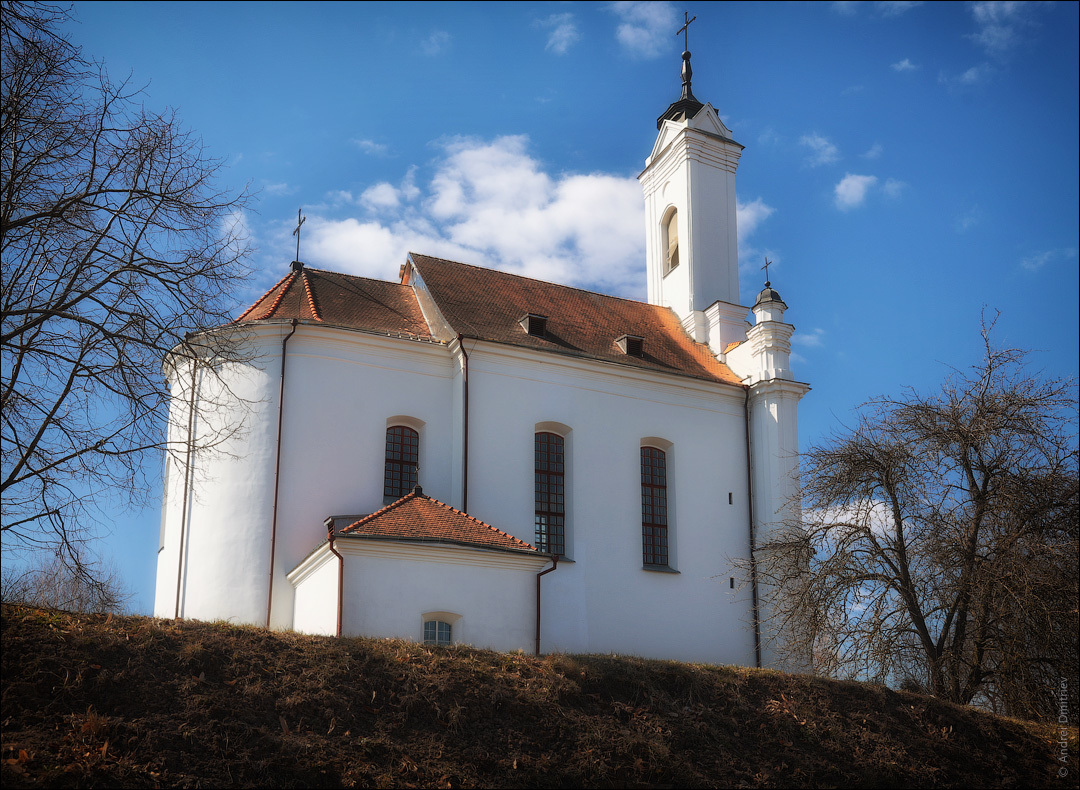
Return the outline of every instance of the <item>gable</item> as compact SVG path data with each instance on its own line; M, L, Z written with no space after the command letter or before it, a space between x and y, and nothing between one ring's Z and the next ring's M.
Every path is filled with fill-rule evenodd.
M239 324L253 321L294 319L429 340L433 338L411 288L401 284L304 267L291 271L233 322Z
M354 522L340 531L340 536L420 542L450 543L492 550L541 554L533 546L444 503L424 495L418 486L413 492L378 511Z

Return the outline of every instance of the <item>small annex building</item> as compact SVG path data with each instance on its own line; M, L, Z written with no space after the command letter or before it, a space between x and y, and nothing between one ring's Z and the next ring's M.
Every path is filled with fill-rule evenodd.
M203 364L197 353L175 353L164 365L174 395L166 471L155 614L252 623L313 633L379 636L533 652L617 653L711 663L770 664L760 638L761 602L740 568L761 535L794 516L798 402L809 388L792 377L786 305L768 282L752 309L739 304L735 176L742 150L713 107L693 98L688 52L683 55L683 93L657 121L658 137L644 169L647 302L629 300L411 252L394 283L310 268L300 262L232 324L204 334L207 349L224 339L243 352L216 366Z

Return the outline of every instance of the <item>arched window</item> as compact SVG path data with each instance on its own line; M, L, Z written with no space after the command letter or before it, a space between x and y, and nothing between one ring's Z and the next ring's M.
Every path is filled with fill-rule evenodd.
M550 432L536 432L535 437L534 469L535 473L535 545L540 551L561 556L565 554L565 466L564 437Z
M423 643L426 645L434 645L447 646L452 644L452 624L441 620L433 620L424 621L424 634Z
M642 446L640 450L641 466L642 536L643 564L647 566L669 566L668 540L667 465L666 453L662 450L649 446Z
M419 433L410 427L402 425L394 425L387 428L386 439L384 478L384 502L392 502L406 495L416 486L418 481Z
M665 260L664 273L666 274L679 265L679 245L678 232L677 211L672 209L669 214L664 223L664 241L665 247L664 252Z

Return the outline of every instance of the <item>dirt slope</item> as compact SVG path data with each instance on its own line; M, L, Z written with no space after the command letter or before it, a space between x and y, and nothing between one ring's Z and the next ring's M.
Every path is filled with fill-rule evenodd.
M746 669L596 656L525 656L461 648L437 649L391 640L322 638L218 624L65 613L4 605L2 611L2 780L5 787L897 787L1076 787L1077 728L1070 729L1071 775L1060 779L1058 727L1012 720L877 686Z

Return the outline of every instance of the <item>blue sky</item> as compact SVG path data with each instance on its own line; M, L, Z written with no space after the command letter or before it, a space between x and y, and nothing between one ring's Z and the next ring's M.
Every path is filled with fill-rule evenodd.
M494 3L76 3L68 36L118 78L129 75L150 108L173 107L224 164L223 183L256 193L242 218L253 246L251 279L237 286L237 307L249 303L285 273L294 253L291 232L300 205L307 216L301 258L312 266L394 280L408 249L624 296L645 298L643 201L636 178L656 136L655 119L679 94L682 12L698 16L690 30L695 96L716 106L744 150L738 174L742 300L750 305L763 280L759 267L768 254L772 281L790 307L796 376L813 385L799 412L803 446L849 421L854 407L875 395L931 390L950 370L979 363L981 312L1001 311L994 338L1001 344L1032 349L1032 365L1052 375L1076 376L1078 365L1078 4L1074 3ZM159 508L120 515L100 550L120 568L141 612L152 611Z

